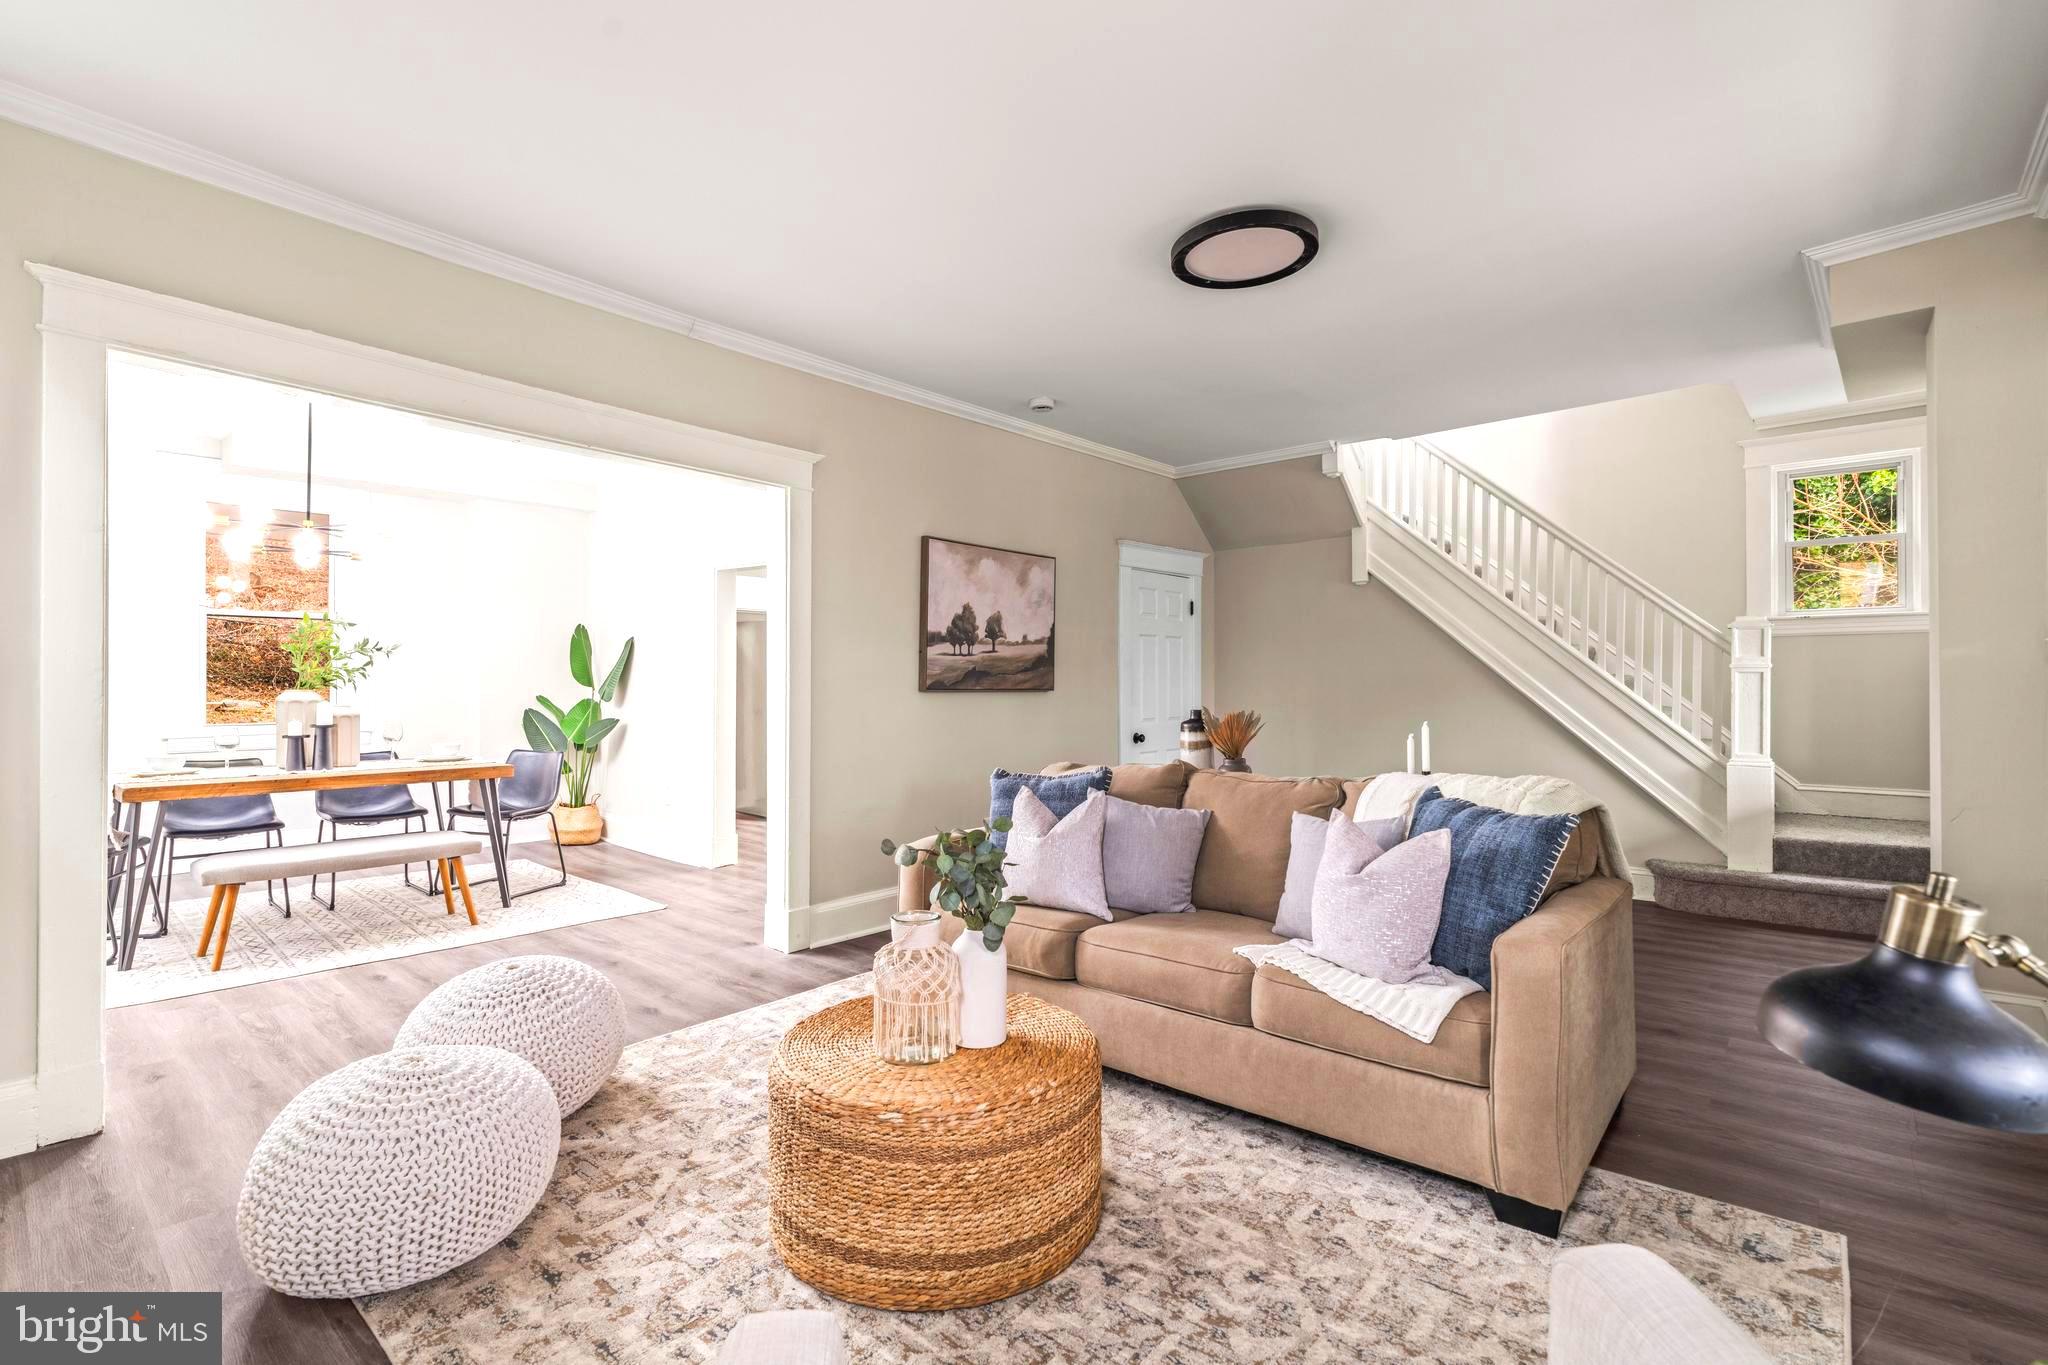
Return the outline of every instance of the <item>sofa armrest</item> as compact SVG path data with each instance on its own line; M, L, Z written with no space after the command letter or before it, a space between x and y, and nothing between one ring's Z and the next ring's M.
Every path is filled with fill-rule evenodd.
M1491 1097L1496 1178L1499 1192L1551 1209L1567 1209L1634 1071L1636 1055L1631 884L1620 879L1596 878L1561 891L1497 939L1493 946Z

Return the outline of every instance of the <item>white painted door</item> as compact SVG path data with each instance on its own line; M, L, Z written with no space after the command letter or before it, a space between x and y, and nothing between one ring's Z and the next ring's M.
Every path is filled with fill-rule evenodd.
M1128 566L1120 569L1120 762L1162 763L1178 757L1178 726L1190 710L1200 705L1200 579Z

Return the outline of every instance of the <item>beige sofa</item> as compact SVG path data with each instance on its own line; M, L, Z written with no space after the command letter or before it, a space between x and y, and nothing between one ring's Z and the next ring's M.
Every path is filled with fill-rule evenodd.
M1467 1180L1486 1188L1500 1220L1554 1236L1635 1067L1631 885L1595 874L1600 846L1597 812L1583 817L1536 911L1498 938L1492 952L1493 989L1461 999L1428 1045L1338 1003L1286 972L1253 964L1231 951L1239 945L1281 942L1272 932L1288 857L1292 814L1355 809L1364 780L1281 778L1198 770L1178 764L1114 767L1109 792L1127 800L1211 811L1194 881L1195 913L1136 915L1115 909L1110 924L1086 914L1023 906L1006 934L1011 987L1071 1009L1095 1030L1110 1068ZM929 872L922 866L901 870L900 901L921 908L930 894Z

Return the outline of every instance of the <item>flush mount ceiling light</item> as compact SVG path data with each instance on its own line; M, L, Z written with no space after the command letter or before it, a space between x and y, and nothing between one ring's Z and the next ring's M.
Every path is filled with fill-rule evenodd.
M1190 228L1175 242L1171 260L1173 273L1187 284L1210 289L1238 289L1258 286L1282 279L1304 268L1318 254L1319 238L1315 223L1305 215L1278 208L1254 208L1215 216Z

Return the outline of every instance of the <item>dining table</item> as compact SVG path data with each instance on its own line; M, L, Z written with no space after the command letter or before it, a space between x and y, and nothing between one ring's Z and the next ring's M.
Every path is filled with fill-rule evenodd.
M182 800L410 784L470 781L486 816L486 836L503 906L510 906L507 839L500 815L498 783L515 771L508 762L467 759L411 759L368 760L352 766L317 769L286 769L268 766L200 768L137 772L115 777L112 789L121 836L120 883L114 899L121 912L116 957L119 971L131 969L141 923L142 904L137 895L137 870L149 886L163 842L166 803ZM143 806L156 804L153 833L145 846L138 838ZM138 870L137 848L147 850Z

